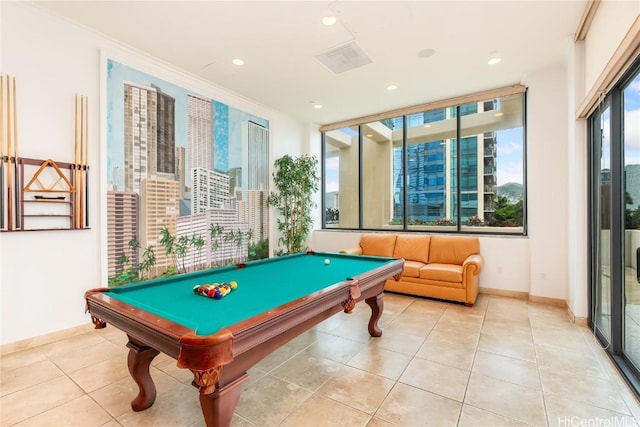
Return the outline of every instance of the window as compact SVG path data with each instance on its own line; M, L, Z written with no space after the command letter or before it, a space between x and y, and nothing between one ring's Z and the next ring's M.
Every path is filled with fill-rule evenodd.
M603 96L589 118L590 154L589 170L590 198L590 307L589 319L591 327L607 352L638 395L640 395L640 278L638 267L640 256L640 59L639 57L613 86L610 92Z
M324 219L326 228L346 228L355 229L359 228L359 214L360 210L359 201L359 134L359 126L342 128L334 131L323 133L323 179L324 197L323 203L325 215Z
M515 93L453 105L396 115L345 127L323 131L323 167L325 228L339 228L374 230L435 231L507 234L525 234L525 93L523 89Z

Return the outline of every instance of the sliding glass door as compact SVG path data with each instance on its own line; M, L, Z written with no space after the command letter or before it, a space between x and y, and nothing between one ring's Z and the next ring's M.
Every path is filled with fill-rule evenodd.
M636 369L640 368L640 282L638 274L638 261L640 261L640 71L622 90L622 100L623 130L622 134L624 158L624 247L624 308L623 329L624 333L623 352Z
M594 327L608 342L611 338L611 250L612 246L611 221L611 153L610 126L610 107L605 105L596 114L592 120L592 127L593 157L595 161L594 168L596 172L593 179L594 196L594 244L594 254L596 263L593 302L593 319Z
M606 350L640 396L640 277L638 269L640 261L640 58L605 97L589 119L590 131L590 153L591 213L590 217L591 265L590 323Z

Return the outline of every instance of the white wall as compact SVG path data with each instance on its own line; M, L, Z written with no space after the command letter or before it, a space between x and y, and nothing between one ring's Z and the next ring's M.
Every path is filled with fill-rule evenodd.
M567 290L567 235L566 222L568 213L567 208L567 159L568 121L566 112L568 107L566 66L559 65L530 73L526 83L528 87L527 118L528 137L527 142L527 202L530 243L530 295L566 300Z
M527 293L533 296L563 300L567 298L568 288L567 220L568 216L567 163L568 118L567 113L568 103L566 66L560 64L530 73L524 83L528 86L527 119L527 191L528 237L479 236L482 255L485 259L485 267L480 276L480 287ZM359 233L315 230L311 248L317 250L336 250L357 245Z
M88 289L106 285L106 229L101 225L106 224L106 186L104 174L106 132L102 121L104 81L103 77L105 57L111 58L186 88L269 120L271 141L271 159L286 153L299 153L303 136L308 137L308 129L288 117L220 88L204 82L179 70L50 14L26 2L0 2L1 44L1 71L16 78L17 85L19 156L73 162L73 117L74 95L78 93L89 97L90 205L91 209L90 230L64 231L4 232L0 234L0 344L6 344L89 323L84 310L83 294ZM274 239L274 220L269 235Z
M615 50L640 12L640 0L621 1L617 0L605 0L600 2L595 16L592 22L585 40L585 48L584 65L586 94L591 89Z
M575 120L575 112L577 108L578 94L580 98L584 92L584 85L585 71L582 65L584 60L584 42L574 43L572 39L567 39L567 56L568 60L567 75L567 87L568 107L566 112L568 125L567 166L567 192L568 196L567 205L569 214L566 221L567 232L568 276L567 304L572 313L579 318L586 318L588 307L588 270L589 266L588 233L588 184L586 124L585 120Z
M485 266L480 275L480 288L489 288L499 290L529 293L529 263L530 259L529 248L529 239L522 237L500 236L479 236L481 253L485 261ZM331 251L336 252L342 249L357 248L361 233L349 231L325 230L315 230L310 244L311 250L322 251Z

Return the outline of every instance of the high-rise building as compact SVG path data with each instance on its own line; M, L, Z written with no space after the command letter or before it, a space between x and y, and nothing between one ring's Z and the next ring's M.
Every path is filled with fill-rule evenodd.
M188 93L187 98L188 127L189 169L198 168L202 168L210 170L214 168L213 111L211 100L201 98Z
M268 238L268 208L267 204L268 192L265 190L247 190L247 220L249 228L252 230L252 235L251 242L255 243Z
M154 85L146 85L126 82L124 86L124 121L125 125L124 138L124 159L125 163L124 178L125 191L133 191L139 194L141 180L149 176L163 176L169 179L175 179L175 99L162 92L160 88Z
M138 264L138 250L132 250L128 243L134 239L138 240L138 203L139 197L135 192L107 191L107 222L108 274L110 278L121 273L124 269ZM128 263L124 264L118 264L118 260L123 256L128 257Z
M140 197L140 241L142 253L147 247L152 247L155 253L156 264L152 272L154 276L165 271L167 267L173 265L173 259L166 254L161 243L162 235L162 229L166 227L173 237L176 233L176 219L179 214L179 190L177 181L158 177L143 179Z
M624 175L625 189L627 193L630 198L631 203L626 206L627 209L635 209L640 206L640 165L636 164L626 164L624 170Z
M267 189L269 184L268 143L269 145L269 132L267 128L251 121L247 121L242 124L242 146L243 160L242 164L247 166L243 170L243 182L247 184L242 190L260 190Z
M230 189L229 175L203 168L194 168L192 171L192 186L191 213L194 214L202 213L209 209L216 208L223 208L228 201Z
M156 134L155 155L156 159L155 164L150 167L150 175L157 175L166 174L171 175L175 174L175 158L176 160L175 150L176 146L175 141L175 99L164 93L157 86L153 85L156 90L157 101L157 125Z
M179 182L179 187L180 199L185 198L186 186L186 149L183 147L176 147L175 150L175 172L174 172L176 180Z
M156 89L151 86L132 83L124 83L124 170L125 191L133 191L140 195L141 180L148 176L149 168L149 155L155 160L157 129L157 112Z
M457 176L457 144L455 139L430 139L428 127L422 139L407 146L407 170L406 177L407 217L411 220L430 222L442 219L457 219L457 200L453 195L457 194L457 186L460 185L460 210L461 222L475 216L483 219L493 211L497 181L497 137L495 132L466 136L460 139L460 174ZM402 165L403 147L395 147L394 152L394 218L402 219L403 176ZM455 108L429 111L425 113L407 116L407 129L440 121L454 119L457 113ZM495 107L491 101L461 106L461 116L491 110ZM400 117L386 124L394 129L402 129L402 118Z

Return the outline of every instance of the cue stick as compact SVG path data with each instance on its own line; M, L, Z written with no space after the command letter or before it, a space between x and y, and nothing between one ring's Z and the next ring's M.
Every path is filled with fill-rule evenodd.
M5 156L4 119L5 114L4 101L4 75L0 75L1 80L0 83L0 155L0 229L5 231L5 184L5 168L4 170Z
M13 144L14 161L13 166L14 191L13 196L15 200L15 218L20 221L20 228L22 228L22 217L20 200L21 190L18 172L18 143L17 120L17 109L16 102L17 98L16 81L15 77L12 77L13 93Z
M73 184L75 192L70 195L73 199L73 228L78 228L78 206L77 208L78 200L78 194L77 190L78 180L78 160L77 156L78 152L78 96L79 95L75 94L74 101L74 155L73 178Z
M8 194L7 203L7 208L8 226L9 230L12 230L14 225L12 213L12 188L13 184L12 179L12 169L11 165L12 161L11 154L11 140L12 136L11 125L11 94L10 77L7 75L3 82L6 80L7 88L6 101L7 111L6 115L7 121L6 131L7 143L7 171L8 175L7 182L7 190Z
M84 206L85 202L84 197L84 189L85 185L84 178L84 162L86 139L86 114L85 97L81 95L81 133L80 156L80 167L79 171L80 177L80 186L79 193L80 205L79 228L84 228Z
M78 172L79 176L78 197L79 205L78 228L82 228L84 211L83 188L84 181L83 172L84 143L85 119L84 102L84 98L82 95L80 98L80 133L79 156Z
M83 196L84 204L84 210L83 214L84 222L83 227L88 227L88 166L88 151L89 141L88 136L89 126L88 101L88 97L84 97L85 105L85 148L84 152L85 154L85 158L83 163L84 167L84 192Z

